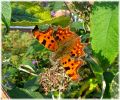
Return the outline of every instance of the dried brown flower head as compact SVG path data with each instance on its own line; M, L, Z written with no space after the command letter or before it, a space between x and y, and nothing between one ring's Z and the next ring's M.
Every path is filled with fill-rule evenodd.
M40 76L40 84L42 85L43 89L45 91L45 95L46 94L51 91L61 91L61 92L65 90L67 89L65 88L67 88L70 81L69 77L65 75L65 71L63 67L59 65L59 60L54 63L52 63L53 65L54 66L50 68L46 68L44 73L41 73Z

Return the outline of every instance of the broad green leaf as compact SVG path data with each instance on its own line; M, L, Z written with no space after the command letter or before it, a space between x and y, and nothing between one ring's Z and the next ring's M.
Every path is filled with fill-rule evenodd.
M6 1L2 2L2 20L4 23L7 29L8 32L10 24L11 18L11 11L12 13L11 8L10 2L4 2Z
M39 85L36 77L30 80L25 83L24 84L24 88L25 88L31 91L34 91L39 88Z
M50 19L40 22L36 22L24 21L26 20L15 22L11 22L11 25L16 26L24 26L22 25L27 26L33 26L38 25L51 24L56 25L67 26L68 25L70 21L70 17L69 17L62 16L58 17Z
M113 62L118 54L118 3L112 2L104 2L102 3L95 3L93 7L93 11L91 15L91 33L90 35L92 39L91 41L92 47L93 50L97 53L101 52L101 55L107 58L111 64Z
M31 96L25 92L25 91L18 88L13 88L13 89L8 91L8 95L12 98L32 98L32 96Z
M29 90L16 87L17 88L13 88L13 89L8 91L9 96L12 98L43 98L41 94L38 92L34 92Z

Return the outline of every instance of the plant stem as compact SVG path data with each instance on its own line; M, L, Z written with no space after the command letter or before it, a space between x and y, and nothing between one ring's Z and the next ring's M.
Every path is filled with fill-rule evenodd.
M72 16L72 12L68 6L66 2L64 2L64 3L69 11L70 12L70 16L72 19L73 20L74 20Z

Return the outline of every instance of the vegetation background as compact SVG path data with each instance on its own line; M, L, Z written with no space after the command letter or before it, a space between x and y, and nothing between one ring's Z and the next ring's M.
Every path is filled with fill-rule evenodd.
M90 44L85 48L86 55L87 54L85 58L86 64L79 69L79 73L82 79L79 83L72 82L65 91L60 94L61 98L99 98L97 99L104 98L114 98L114 99L119 97L118 86L118 78L119 74L118 65L118 2L46 2L48 1L40 2L8 2L2 1L2 86L6 91L10 98L48 98L59 97L59 90L49 91L46 94L39 81L40 77L39 74L44 72L45 68L49 68L50 63L49 56L51 52L43 47L43 46L39 44L37 40L33 38L33 34L25 30L11 30L11 26L32 26L39 25L40 30L45 30L51 25L56 28L59 25L63 27L70 26L70 29L76 33L82 38L82 42Z

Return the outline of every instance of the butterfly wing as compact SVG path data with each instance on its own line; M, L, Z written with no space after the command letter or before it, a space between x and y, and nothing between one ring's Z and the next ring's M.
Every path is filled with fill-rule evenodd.
M46 31L39 31L39 30L38 26L34 26L36 27L33 29L34 37L41 43L39 44L43 44L45 47L46 48L52 51L56 51L58 47L57 44L57 43L54 38L53 35L53 28L49 27Z
M70 55L73 57L81 57L85 56L84 47L85 49L85 44L81 43L81 38L79 37L77 37L72 45L71 44L70 51Z
M77 71L78 71L78 70L84 63L84 61L80 58L84 56L85 56L85 52L84 51L85 46L82 42L81 44L81 39L82 38L78 37L74 39L69 47L68 47L67 51L69 51L69 52L65 57L64 55L61 59L61 63L66 71L66 74L70 77L71 77L72 80L78 80L79 79L79 75Z
M77 72L78 68L82 66L84 63L82 59L79 59L79 60L71 58L70 55L66 55L60 59L62 60L60 61L62 66L63 66L65 70L67 75L70 77L71 77L72 80L78 80L79 76L79 74Z
M63 44L64 43L72 39L77 36L75 33L70 31L69 27L63 28L62 28L59 26L55 34L57 36L55 37L56 41L57 41Z

